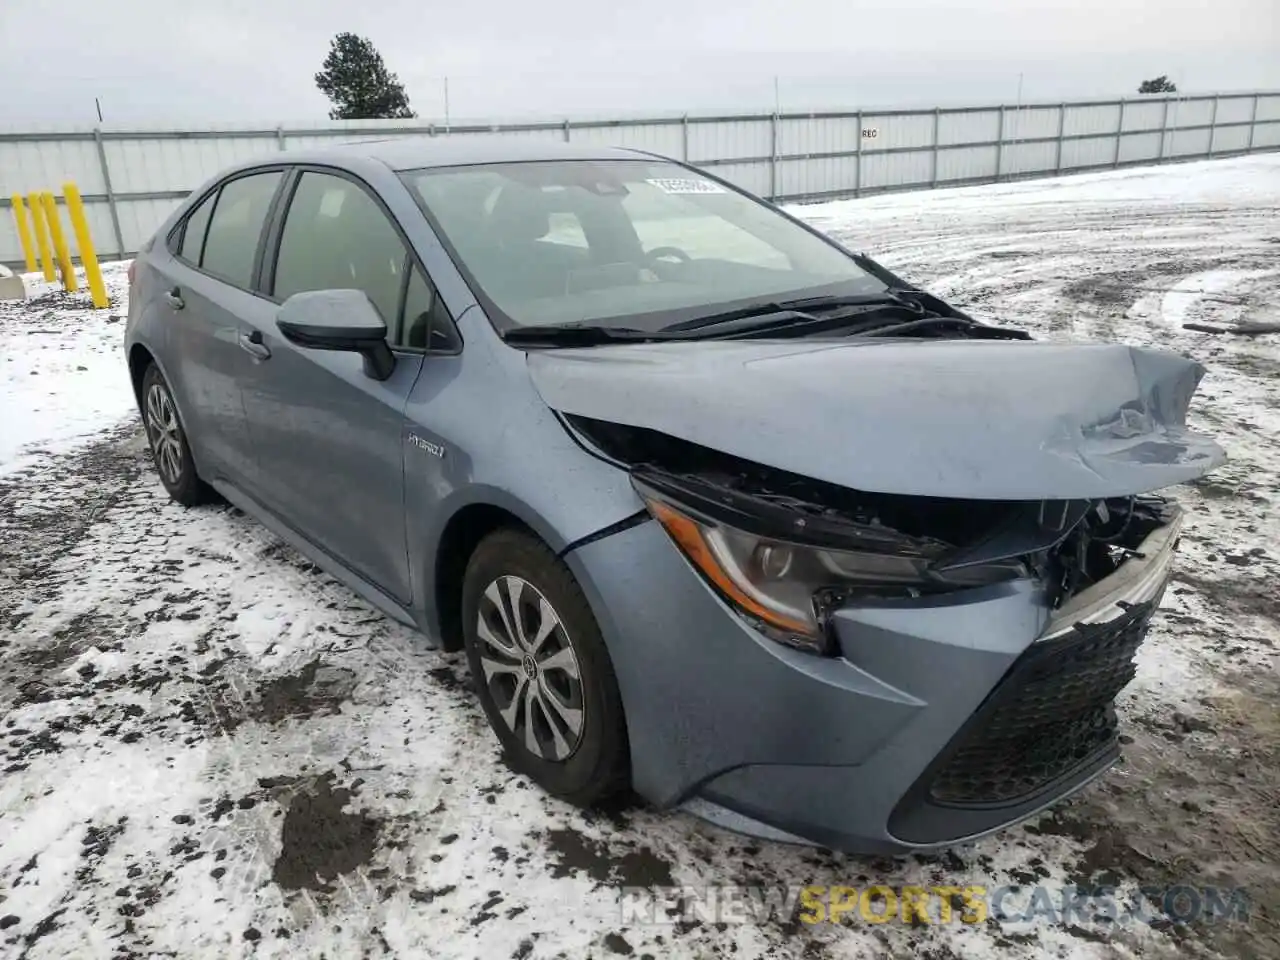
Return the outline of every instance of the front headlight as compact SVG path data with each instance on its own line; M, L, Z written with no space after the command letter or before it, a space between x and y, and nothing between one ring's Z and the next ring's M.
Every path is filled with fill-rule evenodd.
M762 536L716 521L640 488L649 512L658 520L692 564L738 612L766 635L788 645L818 653L830 652L823 616L826 606L858 593L904 596L1007 580L1022 572L1021 564L1011 563L973 567L949 573L945 579L930 573L929 566L942 550L883 547L883 551L846 550Z

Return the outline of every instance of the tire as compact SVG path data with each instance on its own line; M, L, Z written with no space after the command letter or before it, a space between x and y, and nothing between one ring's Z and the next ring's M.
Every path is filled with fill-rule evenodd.
M172 499L183 506L193 506L206 502L210 496L210 491L197 474L187 438L171 390L157 366L151 363L143 377L140 406L144 425L159 478Z
M484 537L470 558L463 583L464 646L478 696L510 766L534 780L548 793L579 806L590 806L620 794L629 782L629 752L622 702L604 640L583 592L567 567L539 540L520 530L503 529Z

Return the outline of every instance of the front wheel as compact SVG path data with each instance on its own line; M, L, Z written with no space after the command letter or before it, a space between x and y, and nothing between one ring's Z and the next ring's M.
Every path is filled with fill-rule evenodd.
M583 592L569 570L545 545L527 533L509 529L492 533L479 544L468 565L463 588L464 639L467 657L483 709L513 768L529 776L551 794L583 807L617 794L628 783L629 755L621 697L604 641Z
M207 500L209 491L197 474L187 438L177 412L177 407L169 387L158 367L153 364L144 373L142 388L142 415L154 461L162 483L172 499L185 506L194 506Z

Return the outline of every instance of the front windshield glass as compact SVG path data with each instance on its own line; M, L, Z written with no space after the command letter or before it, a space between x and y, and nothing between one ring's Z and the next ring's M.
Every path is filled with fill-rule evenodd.
M738 306L815 296L875 294L886 286L858 267L848 255L755 200L681 166L664 161L573 161L486 164L412 171L403 175L500 327L585 323L653 329Z

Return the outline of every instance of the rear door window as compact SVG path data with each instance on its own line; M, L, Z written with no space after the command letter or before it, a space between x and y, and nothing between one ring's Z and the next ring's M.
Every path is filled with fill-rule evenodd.
M205 270L239 287L251 288L258 244L273 198L283 175L280 170L238 177L222 186L210 219L199 265Z

